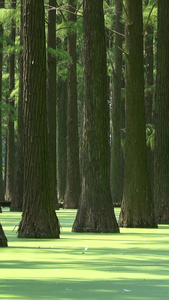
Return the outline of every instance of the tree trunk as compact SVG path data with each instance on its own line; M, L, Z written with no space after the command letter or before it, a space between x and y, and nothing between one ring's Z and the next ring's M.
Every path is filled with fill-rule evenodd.
M14 188L15 168L15 152L14 131L14 96L11 97L11 93L12 93L15 87L15 54L14 52L9 54L9 103L10 107L9 108L9 112L7 120L7 160L6 181L6 195L5 197L7 201L13 201ZM10 44L13 46L15 43L15 38L16 26L14 21L12 18L11 23L10 40ZM11 6L12 9L16 9L16 1L12 1Z
M52 179L53 197L55 204L56 208L58 208L57 194L56 167L56 57L50 50L56 50L56 13L55 9L51 9L56 7L56 0L49 0L48 24L48 47L50 48L49 52L48 53L48 91L48 116L49 138L49 149Z
M3 43L0 43L0 200L3 201L4 201L4 191L3 184L2 167L2 128L1 115L1 111L2 93L2 76L3 58ZM3 37L3 25L4 24L0 23L0 37ZM4 8L4 1L1 1L0 4L0 9L3 8ZM0 206L0 212L2 211Z
M106 58L105 33L103 9L103 0L85 0L84 3L84 112L83 135L82 179L82 190L81 199L76 218L73 227L73 231L82 232L120 232L115 218L110 188L110 151L109 112L109 108L107 98L107 81Z
M74 28L73 32L69 32L67 38L67 49L72 61L68 63L68 92L67 115L67 169L66 190L64 200L64 208L77 208L79 203L80 193L80 181L79 158L79 152L78 129L78 123L77 100L77 85L76 62L76 33ZM68 19L73 25L76 21L76 0L69 0L68 2L69 8Z
M112 136L111 159L111 182L112 198L114 203L119 203L122 201L123 187L122 164L122 159L121 136L121 114L122 108L121 110L122 102L121 96L122 80L122 51L119 49L122 49L122 43L123 39L122 35L116 34L115 37L114 60L114 65L113 88L113 92L112 115ZM122 20L121 22L122 14L122 4L121 0L115 0L115 31L122 34Z
M58 200L59 202L63 202L66 188L66 174L67 154L67 138L66 140L67 134L67 80L65 80L59 77L57 87L58 85L58 93L57 114L57 182L58 196Z
M24 166L23 145L23 52L21 49L19 57L19 90L18 111L18 126L17 139L16 160L17 161L16 166L16 171L13 201L11 202L10 211L22 211L23 199L23 186L24 170ZM21 17L20 22L21 20L20 33L20 45L23 46L23 0L21 0Z
M169 24L169 2L166 0L158 1L158 22L157 45L157 69L156 86L155 109L155 139L154 162L154 197L156 212L157 219L159 223L164 223L169 224L169 131L168 127L169 113L169 86L168 82L169 74L169 38L168 34Z
M143 53L143 31L142 8L142 0L134 1L136 0L126 0L125 8L126 14L126 74L126 131L125 154L125 167L124 190L122 205L119 221L119 226L126 227L158 227L155 220L154 207L150 187L148 173L147 162L146 147L145 124L144 84Z
M24 91L23 95L24 103L24 198L22 219L19 226L18 233L18 237L35 238L59 238L60 229L58 220L55 211L55 207L53 197L49 157L48 130L47 127L47 112L46 89L46 55L45 32L45 21L44 4L43 0L37 0L35 1L24 1L23 11L24 13L24 37L23 70L24 78L23 82L24 86Z
M154 69L153 63L154 65L154 56L153 49L154 51L153 42L153 36L154 30L152 25L148 25L147 27L145 39L145 85L146 89L145 96L145 112L146 118L147 130L149 130L148 137L148 139L153 132L153 126L152 122L153 122L152 118L153 102L153 91L154 77L153 73ZM153 186L154 168L153 157L154 159L154 154L150 142L147 147L148 165L149 176L151 184L151 189L153 193Z
M7 247L8 246L7 241L7 239L4 232L1 223L0 225L0 247Z

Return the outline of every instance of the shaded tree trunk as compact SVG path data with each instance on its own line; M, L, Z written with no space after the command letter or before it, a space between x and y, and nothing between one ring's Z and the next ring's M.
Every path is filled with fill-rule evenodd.
M168 82L169 74L169 37L167 33L169 28L169 2L166 0L158 1L158 22L157 45L157 69L156 86L155 109L155 138L154 161L154 197L156 212L157 219L159 223L165 223L169 224L169 131L168 127L169 113L169 86Z
M22 211L23 199L23 192L24 166L23 145L23 52L21 49L19 57L19 90L18 111L18 124L17 139L16 160L16 171L15 182L13 200L11 203L10 210L13 211ZM21 0L21 17L20 22L21 20L20 33L20 45L23 46L23 0Z
M66 174L67 154L67 138L66 140L67 134L67 80L63 80L62 78L58 78L58 84L57 82L58 90L57 115L57 180L58 200L59 202L63 202L66 188Z
M48 45L49 49L48 56L48 107L48 116L49 138L49 149L52 179L53 197L55 204L56 208L58 208L57 194L56 165L56 57L52 52L51 50L56 50L56 13L55 9L51 9L56 7L56 0L49 0L48 24Z
M112 113L112 136L111 159L111 182L112 198L114 203L119 203L122 201L123 187L122 164L122 158L121 137L121 115L122 107L121 109L122 103L121 95L122 81L122 51L119 49L122 49L122 44L123 38L121 34L116 34L115 37L114 60L113 92ZM121 0L115 0L115 31L122 34L122 4Z
M4 232L1 223L0 225L0 247L7 247L8 246L7 241L7 239Z
M155 220L154 207L151 192L148 173L146 147L145 124L145 115L144 92L144 80L143 57L143 33L142 6L142 0L134 1L136 0L126 0L125 4L126 18L126 53L127 51L126 60L126 131L125 154L125 166L124 191L121 211L119 219L119 226L124 227L158 227Z
M147 28L145 39L145 86L146 90L145 95L145 109L146 121L148 133L148 138L153 132L153 126L152 122L153 122L152 116L153 106L153 94L154 74L153 76L154 68L153 64L154 62L154 58L153 49L154 51L153 42L153 36L154 30L152 25L148 25ZM154 154L150 143L147 148L148 164L149 177L150 179L152 193L153 191L153 183L154 171L153 154Z
M69 208L77 208L79 203L80 193L80 181L79 158L79 152L78 129L78 123L77 100L77 85L76 62L76 33L74 28L73 32L69 32L67 38L67 49L72 61L68 63L68 92L67 115L67 169L66 190L64 200L64 207ZM69 8L68 19L72 24L76 22L76 0L69 0L68 2Z
M6 168L7 166L6 175L6 193L5 197L7 201L13 201L14 188L15 168L15 152L14 131L14 96L11 97L11 94L15 87L15 54L14 52L9 54L9 99L8 103L10 104L8 117L7 120L7 163ZM10 43L12 46L15 44L15 40L16 26L14 21L12 18L11 22ZM16 1L12 1L11 6L11 8L16 9Z
M53 197L49 156L48 132L47 125L47 112L46 89L46 55L45 32L45 21L44 4L43 0L37 0L35 1L24 1L23 5L24 21L24 37L23 41L24 47L23 59L24 89L23 97L24 101L24 198L22 219L19 226L18 233L18 237L35 238L59 238L60 229L58 220L55 211L55 207Z
M84 108L83 137L82 177L82 190L81 199L76 218L73 227L73 231L82 232L120 232L115 218L110 188L110 161L109 116L109 108L107 98L107 80L106 57L105 31L104 27L103 0L85 0L84 3Z

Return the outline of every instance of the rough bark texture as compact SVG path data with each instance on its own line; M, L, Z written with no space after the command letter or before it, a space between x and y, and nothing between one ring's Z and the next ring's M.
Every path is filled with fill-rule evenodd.
M4 201L4 189L3 184L2 167L2 131L1 114L1 105L0 106L0 200L3 201ZM0 104L1 104L2 98L2 76L3 58L3 43L0 43ZM4 36L3 35L3 24L0 24L0 37ZM1 1L0 4L0 9L3 8L4 8L4 1ZM0 213L1 211L1 206L0 208Z
M7 241L7 239L4 232L1 223L0 225L0 247L7 247L8 246Z
M77 208L79 203L80 193L80 182L79 159L79 152L78 129L78 124L77 101L77 85L76 62L76 32L74 31L68 33L67 40L67 49L72 61L68 63L68 92L67 115L67 169L66 190L64 200L64 207L69 208ZM69 9L68 20L71 22L76 22L76 0L68 0Z
M122 159L121 136L121 107L122 101L121 97L122 77L122 51L119 49L122 49L122 45L123 37L116 33L115 38L114 58L113 91L112 114L112 136L111 159L111 184L112 198L114 203L118 203L122 201L123 187L122 164ZM115 31L122 34L122 24L121 20L122 16L122 0L115 0Z
M120 232L115 218L110 188L110 155L109 132L109 111L107 97L107 81L105 35L104 27L103 4L103 0L85 0L84 3L84 112L83 135L82 179L82 190L81 199L76 218L73 227L73 231L82 232Z
M57 184L58 200L59 202L63 202L66 188L66 174L67 154L67 138L66 140L67 134L67 80L61 79L63 78L58 78L58 85L57 83L58 91L57 114Z
M125 167L124 190L122 205L119 221L119 226L126 227L157 227L155 219L154 209L150 187L148 175L146 148L145 123L144 87L143 53L143 41L142 4L142 0L134 1L136 0L126 0L126 50L127 54L126 59L126 132L125 155Z
M19 57L19 90L18 111L18 125L17 138L16 159L16 169L15 184L14 188L13 201L11 202L10 211L22 211L23 199L23 188L24 168L23 145L23 52L21 49ZM21 0L21 13L20 40L20 45L23 46L23 0Z
M15 155L14 134L14 97L11 97L11 94L15 87L15 54L14 52L9 54L9 99L8 103L10 104L11 108L9 108L9 112L7 120L7 146L6 148L7 152L6 156L7 162L6 168L7 166L6 175L6 192L5 199L8 201L13 201L14 189L15 168ZM14 21L12 18L11 22L10 41L11 46L15 45L15 40L16 26ZM12 1L11 6L12 9L16 9L16 1Z
M158 33L157 37L158 41L157 46L157 69L156 86L155 109L155 140L154 163L154 198L156 210L156 215L159 223L165 223L169 224L169 129L168 125L169 117L169 86L168 82L169 74L169 37L167 33L169 29L169 2L166 0L158 1Z
M22 219L19 226L18 233L18 237L35 238L58 238L60 232L59 223L55 212L50 173L48 136L47 123L47 112L46 89L46 58L45 29L44 6L43 0L29 1L31 0L23 2L24 22L24 42L23 65L23 72L24 76L23 80L24 86L24 91L23 95L24 103L24 198Z
M50 155L51 173L53 192L53 198L55 202L56 208L58 208L57 193L56 169L56 56L51 54L53 53L49 50L48 57L48 91L47 89L48 95L48 117L49 139L49 153ZM56 7L56 0L49 0L48 24L48 47L50 47L50 49L56 50L56 13L55 9L51 9L51 8Z

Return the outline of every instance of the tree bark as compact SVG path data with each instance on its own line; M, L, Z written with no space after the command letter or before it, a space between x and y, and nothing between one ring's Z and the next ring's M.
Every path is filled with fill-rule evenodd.
M159 223L164 223L169 224L169 131L168 127L169 105L169 86L168 82L169 74L169 37L167 33L169 28L169 20L168 16L169 12L169 2L166 0L158 1L158 22L157 45L157 69L156 86L155 109L155 138L154 161L154 198L156 210L156 216Z
M67 49L72 61L68 63L68 92L67 115L67 169L66 190L64 200L64 208L77 208L79 203L80 193L80 181L79 158L79 151L78 128L78 123L77 100L77 84L76 61L76 33L74 28L73 32L69 32L67 38ZM73 25L76 21L76 0L69 0L68 2L69 8L68 19Z
M23 77L24 91L23 95L24 103L24 198L22 219L19 226L18 233L18 237L35 238L59 238L60 229L58 220L55 211L55 207L53 199L51 174L49 159L48 128L47 130L47 110L46 87L46 55L45 32L45 21L44 4L43 0L38 0L34 1L24 1L23 5L24 21L24 38L23 69L24 79Z
M154 73L153 75L154 69L154 50L153 41L154 41L153 37L154 33L154 29L152 25L151 24L147 26L147 27L145 39L145 86L146 90L145 95L145 114L146 118L147 130L149 129L150 130L150 134L148 136L153 133L153 116L152 118L153 112L153 97ZM151 189L153 194L153 187L154 167L154 153L150 143L147 146L148 166L149 176L151 184Z
M24 166L23 145L23 50L21 50L19 56L19 90L18 111L18 125L17 138L16 159L16 171L13 201L11 202L10 211L22 211L23 199L23 186L24 180L23 182L24 174ZM21 20L20 33L20 46L23 46L23 0L21 0L21 15L20 22Z
M103 8L103 0L85 0L84 3L84 104L83 143L82 172L82 190L81 199L76 218L73 227L73 231L80 232L120 232L115 218L113 205L111 197L110 184L110 151L109 112L109 108L107 98L107 80L105 34Z
M57 180L58 196L58 200L59 202L63 202L66 188L66 179L67 151L67 138L66 140L67 134L67 80L65 80L59 77L58 80L57 87L58 85L58 92L57 113Z
M58 208L57 192L56 161L56 56L49 51L48 54L48 90L47 88L48 96L48 116L49 138L49 147L50 161L52 174L52 179L53 197L55 204L56 208ZM56 0L49 0L48 24L48 47L53 50L56 50L56 13L55 9L51 9L56 7Z
M7 163L6 168L7 166L6 175L6 192L5 199L8 201L13 201L14 190L15 168L15 154L14 127L14 104L15 100L13 95L13 97L11 97L11 93L12 93L15 87L15 54L14 52L9 54L9 100L8 102L10 106L9 108L9 112L7 120L7 158ZM16 27L14 20L12 18L11 23L10 39L10 43L13 47L15 45L15 41ZM11 6L12 9L16 9L16 1L12 1Z
M8 246L7 239L3 230L1 223L0 224L0 247L7 247Z
M113 88L112 117L112 135L111 158L111 184L112 198L114 203L119 203L122 201L123 187L122 164L122 158L121 137L121 117L122 107L121 109L122 103L121 95L122 81L122 51L119 49L122 49L122 45L123 37L117 33L115 36L114 60ZM115 0L115 31L122 34L122 4L121 0Z
M124 227L158 227L155 220L154 207L151 192L148 174L146 146L145 123L144 83L143 54L143 31L142 8L142 0L134 1L136 0L126 0L125 4L126 20L126 69L126 131L125 154L125 167L124 190L122 205L119 220L119 226Z

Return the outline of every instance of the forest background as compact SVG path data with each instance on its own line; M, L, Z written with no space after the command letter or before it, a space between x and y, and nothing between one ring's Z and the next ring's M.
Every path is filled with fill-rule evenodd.
M92 1L43 1L38 0L36 4L31 4L27 1L0 1L0 29L1 41L0 66L1 136L0 161L0 188L1 202L11 202L10 211L23 211L18 237L59 237L59 225L53 209L58 209L60 202L66 208L79 208L73 228L74 231L107 232L119 232L119 226L132 227L156 227L158 223L169 223L169 180L169 148L169 134L167 130L169 108L168 93L168 38L166 33L169 27L167 16L168 1L136 1L132 0ZM118 226L115 218L113 205L118 203L122 207ZM31 73L31 66L37 63L38 68ZM31 97L35 101L28 101ZM46 115L44 119L39 116ZM44 41L46 46L44 52Z

